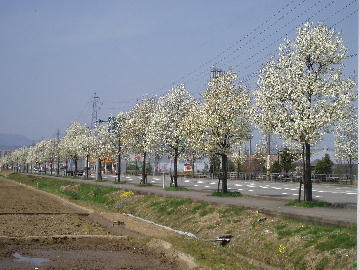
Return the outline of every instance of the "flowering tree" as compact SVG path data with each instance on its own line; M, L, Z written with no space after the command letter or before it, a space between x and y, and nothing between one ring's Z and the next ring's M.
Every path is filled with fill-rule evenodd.
M52 176L53 172L53 165L56 160L58 156L58 143L56 139L55 138L51 138L50 140L44 141L43 158L45 162L49 162L50 164L50 173Z
M240 176L241 164L243 164L246 158L244 144L243 142L238 142L233 145L232 146L230 159L236 164L237 175L238 177Z
M94 136L89 128L85 128L87 129L83 129L83 132L78 134L74 139L75 140L78 147L77 154L82 157L86 157L86 161L85 176L87 180L89 177L89 159L92 153L95 151L96 147L96 141Z
M97 180L101 180L102 178L101 172L102 168L102 160L114 158L114 154L116 153L117 149L117 144L118 138L115 132L112 131L110 124L110 122L106 122L108 123L104 125L99 125L93 130L93 134L95 141L95 146L91 155L97 159L97 177L96 175Z
M47 155L46 151L47 145L47 141L43 140L39 142L35 145L35 154L37 158L38 163L43 165L45 175L47 172Z
M192 120L188 132L188 140L193 148L208 153L217 155L221 157L222 165L222 192L227 192L227 170L228 156L231 155L232 146L239 144L250 137L250 122L252 118L253 111L250 105L250 98L247 91L244 87L239 87L236 83L237 74L229 72L221 76L212 79L209 83L207 91L203 94L204 104L192 107Z
M79 153L81 153L81 144L79 144L78 138L82 138L80 136L87 133L87 128L83 125L77 122L73 122L66 131L66 135L60 140L59 146L60 150L60 154L63 158L65 160L73 160L75 168L74 169L74 175L77 175L77 162L79 158Z
M124 141L126 145L134 154L138 154L142 155L143 159L142 174L142 178L141 183L145 184L147 182L146 171L146 161L148 150L148 137L149 128L148 124L152 121L152 119L156 105L156 99L150 98L142 101L136 104L127 114L123 129Z
M284 140L296 141L303 144L305 153L304 188L305 200L312 201L312 190L310 160L310 146L317 142L322 136L336 122L345 116L343 109L351 103L353 96L350 90L355 85L352 80L344 78L342 74L342 62L347 56L347 51L339 34L332 29L320 24L305 23L298 31L297 38L293 41L285 40L284 44L280 45L278 57L273 59L261 70L258 82L259 90L255 92L258 112L262 121L273 127L276 133L281 134Z
M349 174L352 175L352 166L353 166L352 162L358 158L358 135L357 133L358 129L357 118L357 114L353 113L349 115L349 117L338 123L335 129L335 156L339 159L348 162L349 166Z
M30 164L31 174L33 171L33 164L36 164L37 162L35 152L35 148L34 146L30 146L29 148L28 146L28 152L26 160L27 165L28 164Z
M190 109L196 102L190 93L186 89L184 85L180 85L170 90L165 96L160 97L152 118L147 135L147 150L152 150L156 147L160 151L168 154L173 159L174 169L174 173L173 178L175 187L178 186L177 180L178 176L177 171L177 165L179 157L186 149L186 134L182 122Z

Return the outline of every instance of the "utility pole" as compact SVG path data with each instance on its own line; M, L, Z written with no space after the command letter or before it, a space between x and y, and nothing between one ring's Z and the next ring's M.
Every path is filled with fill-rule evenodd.
M57 129L57 134L56 132L57 140L57 176L61 175L60 174L60 158L59 153L60 155L59 151L60 153L59 149L60 135L60 131L61 130Z
M100 108L100 97L98 96L97 95L95 91L92 98L92 108L91 125L91 129L94 129L96 125L99 121L100 124L100 120L98 118L98 111ZM97 158L96 167L96 178L97 180L101 180L102 179L101 170L101 162L100 158Z
M251 167L252 155L251 157L252 153L252 137L254 136L250 135L249 140L249 150L248 165L248 175L250 181L251 179Z
M270 178L270 173L271 159L270 161L271 157L271 150L270 146L271 147L270 143L271 139L271 135L269 132L266 136L267 140L266 139L267 143L267 160L266 165L267 179L268 181L272 180Z

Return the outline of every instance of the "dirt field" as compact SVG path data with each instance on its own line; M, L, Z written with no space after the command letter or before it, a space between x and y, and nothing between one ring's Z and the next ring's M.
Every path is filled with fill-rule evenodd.
M142 244L141 240L135 240L126 236L112 236L102 227L89 221L86 212L69 206L51 197L18 185L12 182L0 178L0 269L135 269L178 269L177 263L166 258L163 252L151 250Z

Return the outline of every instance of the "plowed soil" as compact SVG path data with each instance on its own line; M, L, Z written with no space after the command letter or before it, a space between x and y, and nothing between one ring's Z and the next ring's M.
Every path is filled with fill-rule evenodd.
M112 236L103 228L87 219L87 213L69 206L54 198L45 194L34 191L0 177L0 270L5 269L179 269L176 261L171 261L161 252L142 246L141 242L125 236Z

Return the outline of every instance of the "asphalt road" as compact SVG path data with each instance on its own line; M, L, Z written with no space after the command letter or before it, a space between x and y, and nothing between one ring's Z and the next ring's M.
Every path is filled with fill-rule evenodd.
M296 199L298 195L299 183L258 181L234 180L228 180L228 189L231 191L239 191L244 194L277 198L283 198L291 200ZM341 203L351 205L357 205L357 188L354 186L335 184L321 184L313 183L313 199L334 203ZM199 190L216 191L217 189L218 179L179 178L178 185L184 187L195 190ZM162 186L163 182L162 176L148 176L148 183L156 185ZM121 176L121 180L131 183L139 183L141 178L138 176ZM115 180L117 176L113 175L103 175L104 180ZM169 186L170 180L167 175L165 178L165 186Z

